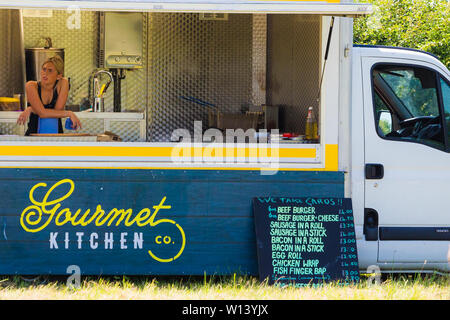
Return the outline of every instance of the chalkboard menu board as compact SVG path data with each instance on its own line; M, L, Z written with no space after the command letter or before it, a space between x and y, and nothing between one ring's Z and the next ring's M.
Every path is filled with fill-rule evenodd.
M338 280L341 285L359 281L359 270L351 198L306 198L261 197L253 199L253 206L256 235L259 272L261 282L268 278L268 283L281 286L290 285L298 287L309 285L319 285L329 281Z

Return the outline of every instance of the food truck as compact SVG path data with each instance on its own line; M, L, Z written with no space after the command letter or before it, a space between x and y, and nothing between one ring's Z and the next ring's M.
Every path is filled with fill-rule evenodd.
M0 1L0 91L2 110L0 114L0 274L66 274L69 266L78 266L85 275L149 275L258 274L252 199L256 197L318 197L351 198L360 271L376 265L384 272L448 272L450 255L450 219L448 197L450 186L450 72L436 57L418 50L370 46L357 46L352 43L352 20L373 11L371 5L342 0L312 1L177 0L63 1ZM51 55L60 55L64 62L64 75L71 85L65 108L74 112L81 121L82 129L64 128L64 133L39 133L25 136L26 125L17 125L17 118L26 107L25 82L39 79L42 60Z

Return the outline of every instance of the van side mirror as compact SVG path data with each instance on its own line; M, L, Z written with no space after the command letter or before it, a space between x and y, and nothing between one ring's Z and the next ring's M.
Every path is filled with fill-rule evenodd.
M392 124L392 117L391 113L387 110L381 110L377 112L378 119L377 124L379 130L385 135L393 131Z

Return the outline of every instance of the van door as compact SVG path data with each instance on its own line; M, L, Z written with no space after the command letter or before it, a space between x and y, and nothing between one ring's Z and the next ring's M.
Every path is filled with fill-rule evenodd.
M364 231L367 241L378 241L378 262L393 263L400 263L399 268L426 269L436 268L436 263L448 270L447 262L450 242L450 157L449 149L450 119L449 74L441 75L433 69L433 65L405 59L391 59L380 62L380 58L366 57L362 59L363 75L365 150L365 220Z

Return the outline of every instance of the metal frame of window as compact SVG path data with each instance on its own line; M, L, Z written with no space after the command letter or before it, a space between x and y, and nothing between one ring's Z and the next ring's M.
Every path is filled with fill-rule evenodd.
M450 152L450 143L448 135L448 130L445 119L445 109L443 97L442 92L441 83L440 79L442 79L446 84L450 86L449 81L442 76L442 75L435 72L436 80L437 84L438 84L437 88L438 100L439 107L442 118L441 120L443 125L444 132L444 140L447 152Z

